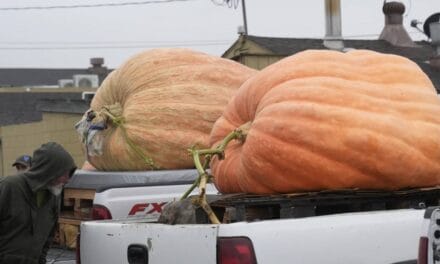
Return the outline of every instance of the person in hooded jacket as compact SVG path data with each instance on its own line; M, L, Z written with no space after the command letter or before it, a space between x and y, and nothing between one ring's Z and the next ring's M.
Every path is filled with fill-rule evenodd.
M56 225L58 214L59 197L65 184L76 169L74 161L70 154L60 145L52 141L43 145L34 152L32 166L28 171L11 176L5 177L0 180L0 263L23 264L41 264L46 263L46 257Z

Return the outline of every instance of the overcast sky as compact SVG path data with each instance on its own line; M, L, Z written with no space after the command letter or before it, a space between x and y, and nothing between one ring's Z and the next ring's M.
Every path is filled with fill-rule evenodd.
M90 57L104 57L106 66L113 68L117 67L131 56L143 50L158 47L186 47L220 56L237 38L237 27L243 23L241 0L232 0L232 7L219 5L223 0L43 0L2 0L0 4L0 67L21 68L29 67L44 68L88 68ZM250 35L278 37L295 37L322 38L325 33L324 10L324 0L246 0L248 31ZM341 0L342 10L342 33L344 37L357 38L377 38L383 28L384 20L382 9L383 0ZM401 1L406 5L405 24L413 39L427 39L424 35L408 25L413 18L423 22L429 15L440 11L440 0ZM90 7L91 8L5 10L5 8L40 7L124 3L143 2L137 5Z

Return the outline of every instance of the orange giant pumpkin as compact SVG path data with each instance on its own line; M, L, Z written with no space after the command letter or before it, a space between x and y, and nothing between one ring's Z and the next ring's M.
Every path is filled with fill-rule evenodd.
M186 49L169 48L149 50L134 56L107 77L98 90L91 103L92 123L105 122L106 128L97 132L94 144L102 147L101 153L88 156L88 160L97 170L115 170L180 169L195 167L187 150L193 146L208 148L209 134L215 121L219 118L226 105L241 84L257 71L230 60Z
M288 57L264 69L252 77L241 87L219 120L215 123L210 140L214 147L229 133L242 125L249 132L244 143L234 141L227 147L224 160L213 158L211 168L217 186L222 193L238 192L257 193L285 193L347 188L393 190L411 187L433 186L440 184L440 101L430 80L416 64L406 58L363 50L357 50L344 53L333 51L322 51L310 50Z

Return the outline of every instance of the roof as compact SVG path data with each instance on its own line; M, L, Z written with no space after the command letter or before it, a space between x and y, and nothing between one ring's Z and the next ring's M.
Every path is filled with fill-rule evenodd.
M81 92L64 92L62 93L53 91L55 92L47 92L43 93L39 92L4 92L0 93L0 126L19 124L42 121L42 112L72 113L79 114L84 113L89 107L87 103L81 99Z
M80 74L97 74L101 82L112 69L107 69L106 67L102 67L97 69L92 68L74 69L58 69L36 68L0 68L0 87L4 87L35 86L43 86L58 85L58 80L63 79L72 79L73 75Z
M23 86L54 85L58 85L58 80L63 79L72 79L72 76L76 74L88 74L87 69L42 69L20 68L4 68L0 70L0 87L15 86Z
M373 50L378 52L395 54L407 57L413 59L426 60L433 54L433 50L429 43L424 41L414 42L420 47L402 47L394 46L386 41L384 40L356 40L344 39L345 48L366 49ZM274 53L274 55L285 55L285 56L294 54L298 52L310 49L327 49L323 43L323 39L288 38L258 37L260 36L246 36L246 39L252 41Z
M398 55L406 57L412 60L418 64L431 79L438 92L440 92L440 72L429 65L427 62L433 55L434 51L429 42L421 41L415 42L418 47L403 47L395 46L384 40L357 40L343 39L345 48L364 49L372 50L378 52ZM271 52L275 56L288 56L309 49L327 49L322 39L290 38L285 38L265 37L248 35L243 37L246 39L255 43L259 46ZM240 40L240 39L230 47L225 53L225 54L233 48ZM240 53L246 55L246 50Z

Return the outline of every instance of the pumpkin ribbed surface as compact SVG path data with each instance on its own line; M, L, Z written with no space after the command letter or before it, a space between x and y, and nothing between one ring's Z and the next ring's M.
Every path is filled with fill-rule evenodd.
M231 131L241 126L245 127L248 133L244 143L234 141L226 148L224 161L214 158L210 164L217 188L224 193L238 192L257 193L282 193L351 188L386 190L439 185L440 181L440 101L430 80L416 64L406 58L363 50L356 50L346 53L311 50L288 57L262 70L247 81L239 90L214 126L210 140L214 147Z
M87 161L85 161L81 167L81 170L91 171L95 171L96 169Z
M91 103L91 109L97 113L102 112L104 108L114 118L107 122L107 127L103 132L102 155L89 156L88 161L99 170L142 170L154 168L159 169L179 169L195 167L188 152L188 148L195 146L203 148L208 146L210 132L214 123L221 114L228 102L241 84L251 76L256 71L233 61L186 49L170 48L150 50L139 54L131 58L119 68L111 73L101 85Z

